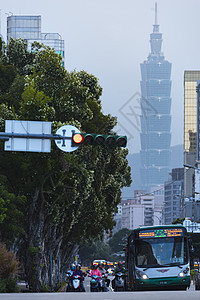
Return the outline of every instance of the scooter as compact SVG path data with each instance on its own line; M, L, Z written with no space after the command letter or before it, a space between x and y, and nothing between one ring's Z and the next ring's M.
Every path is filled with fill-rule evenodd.
M107 275L107 273L102 273L102 278L100 278L100 288L102 292L106 292L108 291L108 287L110 282L110 280L108 280Z
M71 287L71 291L74 292L80 292L82 291L81 286L81 276L77 275L72 275L71 278L71 283L72 281Z
M101 288L101 284L102 280L101 277L100 277L96 275L91 275L90 277L92 278L90 282L90 292L100 292Z
M114 282L113 287L114 291L125 291L125 275L121 272L119 272L115 274Z

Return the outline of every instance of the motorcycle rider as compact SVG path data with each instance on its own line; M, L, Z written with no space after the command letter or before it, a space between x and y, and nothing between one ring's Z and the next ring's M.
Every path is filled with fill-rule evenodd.
M71 289L71 282L72 284L71 279L72 274L73 276L73 272L74 272L76 267L75 264L71 264L69 272L68 270L66 274L66 279L67 283L66 292L69 292Z
M93 263L92 268L92 269L89 274L89 278L90 277L93 275L95 275L101 278L102 276L102 275L98 268L98 264L97 263ZM98 278L96 279L98 283L98 289L100 286L100 279Z
M120 261L119 261L117 266L114 270L113 275L115 276L116 274L121 272L122 274L126 275L128 270L123 267L123 263ZM112 281L112 288L115 289L115 277Z
M98 266L98 268L101 273L101 275L104 275L105 276L104 283L104 291L108 291L108 290L107 286L108 287L110 283L110 279L107 278L107 274L108 274L104 267L102 262L100 262Z
M92 269L89 275L89 276L94 275L98 275L96 276L102 277L102 275L98 268L98 263L97 265L96 263L92 265Z
M81 265L79 264L77 264L76 268L73 273L73 275L79 275L81 278L80 283L82 291L83 292L85 292L84 283L83 285L84 278L84 274L81 269Z

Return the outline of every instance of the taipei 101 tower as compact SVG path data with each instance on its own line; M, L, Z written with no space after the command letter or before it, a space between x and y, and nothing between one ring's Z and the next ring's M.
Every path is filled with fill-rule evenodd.
M150 41L151 51L147 59L141 65L141 132L140 136L141 142L141 149L140 153L141 163L141 172L142 188L149 192L151 188L161 184L168 180L168 174L170 170L170 155L171 133L170 134L171 120L170 112L171 108L171 100L170 96L171 90L171 82L170 78L171 74L171 63L165 60L163 53L161 52L162 40L162 33L159 32L159 26L157 23L157 2L155 5L155 23L153 26L153 33L150 34Z

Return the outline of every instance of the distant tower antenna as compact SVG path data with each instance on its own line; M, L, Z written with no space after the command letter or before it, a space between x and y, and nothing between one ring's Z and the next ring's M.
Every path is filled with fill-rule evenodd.
M159 24L157 22L157 2L155 2L155 25Z
M155 24L153 26L153 32L159 32L159 27L157 19L157 2L155 2Z

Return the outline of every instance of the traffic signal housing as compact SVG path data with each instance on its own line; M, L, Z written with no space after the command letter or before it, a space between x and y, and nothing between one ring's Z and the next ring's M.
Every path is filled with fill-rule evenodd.
M110 135L103 134L85 133L73 133L72 138L72 147L76 147L82 145L92 145L96 146L98 145L102 146L117 147L126 147L127 143L127 138L126 136Z

